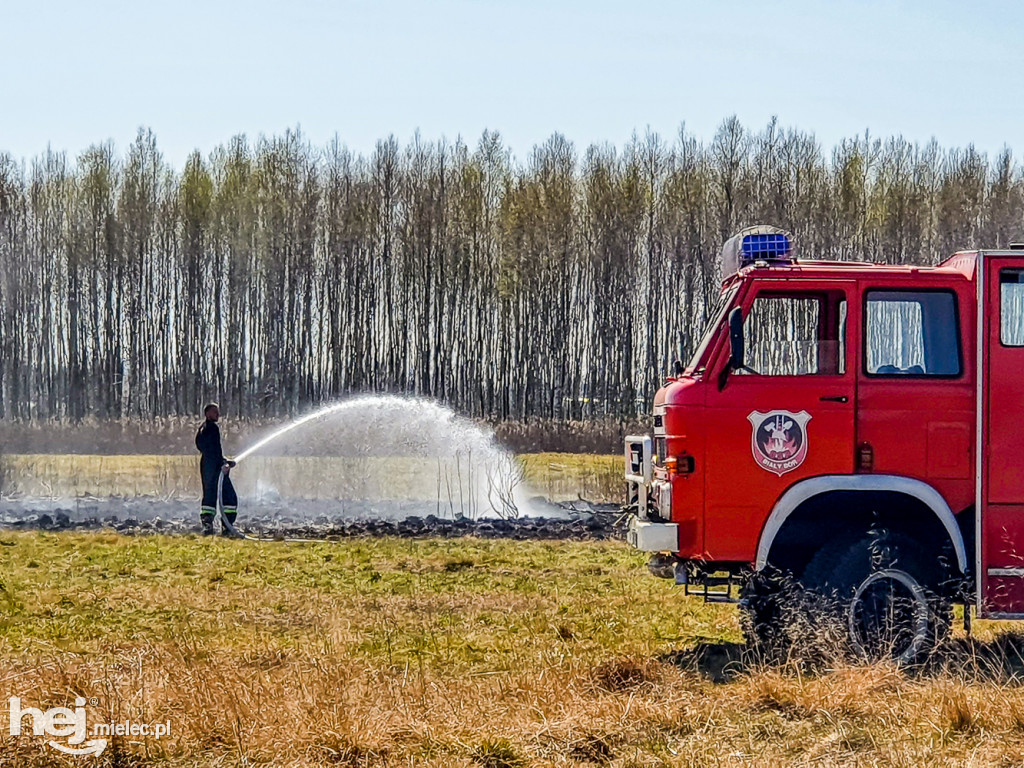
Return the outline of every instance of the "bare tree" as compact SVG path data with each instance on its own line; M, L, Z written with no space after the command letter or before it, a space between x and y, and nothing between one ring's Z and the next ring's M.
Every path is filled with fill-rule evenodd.
M225 398L245 417L280 417L356 391L404 392L438 398L464 414L495 420L604 420L636 417L674 359L690 354L721 284L717 256L722 240L742 226L765 221L792 229L803 257L934 263L959 248L1006 245L1024 235L1024 172L1008 149L990 159L972 147L951 149L864 134L824 151L812 134L771 123L755 132L729 117L706 145L682 129L672 141L648 132L620 148L604 145L579 150L557 133L516 163L498 134L487 131L477 143L381 140L369 158L350 152L337 138L325 147L312 147L298 131L254 142L238 136L205 157L195 152L178 172L163 160L152 132L142 131L122 156L108 143L91 147L74 159L52 151L25 163L0 154L0 417L7 419L159 418L193 414L204 399Z

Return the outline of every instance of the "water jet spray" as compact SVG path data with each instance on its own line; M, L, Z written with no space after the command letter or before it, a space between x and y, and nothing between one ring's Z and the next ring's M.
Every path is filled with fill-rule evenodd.
M236 465L270 446L278 449L270 455L289 456L343 457L397 462L381 482L393 482L399 493L412 489L422 502L428 491L436 492L437 513L474 518L482 513L504 518L518 517L524 507L522 489L523 469L513 457L495 443L492 434L436 402L415 398L382 395L357 397L328 405L283 425L236 456ZM246 535L224 518L222 500L223 472L218 480L218 513L226 530L233 536L262 541L268 540ZM359 482L371 485L382 476L368 471L360 460L351 476ZM307 439L301 442L282 440L305 427ZM343 486L342 493L363 493L366 486ZM437 472L428 481L424 468L437 461ZM345 468L328 478L348 482ZM319 426L321 431L310 434L308 430ZM289 541L312 541L307 539L285 539Z

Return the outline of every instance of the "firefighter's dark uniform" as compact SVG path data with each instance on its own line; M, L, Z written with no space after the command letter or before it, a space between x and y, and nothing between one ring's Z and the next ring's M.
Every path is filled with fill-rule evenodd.
M218 482L224 466L227 462L222 452L219 426L208 418L199 429L195 441L196 447L201 453L200 467L202 480L203 492L201 511L201 521L205 532L212 532L213 521L217 510ZM234 525L237 512L237 496L230 477L225 475L221 489L224 516L230 524ZM227 527L222 525L223 532L227 533Z

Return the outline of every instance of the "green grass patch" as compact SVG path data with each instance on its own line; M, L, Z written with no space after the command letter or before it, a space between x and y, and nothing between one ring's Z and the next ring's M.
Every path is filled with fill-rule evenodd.
M740 639L731 608L712 609L685 599L668 583L649 577L642 556L619 542L518 542L467 538L456 540L358 539L314 544L258 543L191 537L126 537L109 534L30 533L7 534L6 563L0 571L0 598L5 606L0 623L0 647L11 654L32 649L41 642L75 653L95 653L115 641L170 642L185 634L228 647L244 643L255 633L275 648L330 640L336 650L377 663L403 664L413 659L441 672L496 670L571 649L574 654L649 653L675 645L692 644L695 638ZM535 636L553 641L539 645L526 640Z

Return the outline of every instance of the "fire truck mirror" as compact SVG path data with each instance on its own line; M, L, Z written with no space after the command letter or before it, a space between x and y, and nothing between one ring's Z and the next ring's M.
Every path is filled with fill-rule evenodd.
M735 307L730 312L728 316L731 355L729 368L732 370L741 370L745 368L744 358L745 358L743 326L743 319L741 307Z

